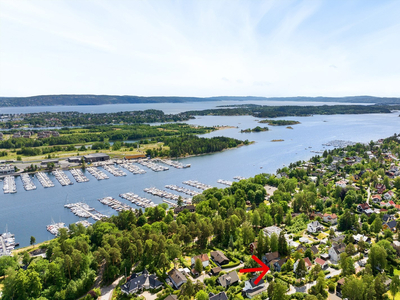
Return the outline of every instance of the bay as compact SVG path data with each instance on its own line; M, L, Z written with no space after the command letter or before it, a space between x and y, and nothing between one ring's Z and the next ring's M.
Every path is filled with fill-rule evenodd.
M258 123L258 119L250 116L228 116L224 117L210 116L199 117L186 123L206 126L225 125L236 127L217 131L204 135L205 137L220 136L226 136L255 142L254 144L207 155L191 157L178 160L186 164L191 164L191 168L183 169L175 169L171 167L168 171L160 172L154 172L144 167L148 173L141 175L134 175L128 172L126 177L115 177L108 173L110 179L98 181L86 171L89 182L85 183L76 183L71 186L62 187L51 174L49 175L56 186L52 188L43 188L35 177L33 180L37 187L34 191L24 191L20 177L16 178L17 188L17 194L0 194L0 231L4 230L7 224L9 231L15 234L17 242L24 246L29 245L30 236L35 236L38 243L54 237L46 231L46 225L51 224L52 219L56 222L62 221L69 224L80 220L63 206L68 203L83 201L101 212L109 215L117 213L101 203L96 199L107 196L111 196L133 207L138 208L129 202L119 197L121 193L132 192L151 199L156 203L162 203L162 199L145 193L143 189L147 187L156 187L163 190L166 184L174 184L183 186L182 181L191 179L222 188L226 186L217 183L217 179L233 180L234 176L250 177L263 172L274 173L279 168L299 160L307 160L316 154L310 151L320 151L333 148L321 145L333 140L347 140L367 143L371 140L387 137L399 132L399 122L398 111L388 114L346 115L321 116L317 115L309 117L286 117L280 119L297 120L302 124L292 125L293 129L288 129L284 126L270 126ZM241 129L253 128L257 126L268 126L270 130L266 132L250 133L240 133ZM275 139L283 139L283 142L270 142ZM67 171L68 176L73 181L71 174Z

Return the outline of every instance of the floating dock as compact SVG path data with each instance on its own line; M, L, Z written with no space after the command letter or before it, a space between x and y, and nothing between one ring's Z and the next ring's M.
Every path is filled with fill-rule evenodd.
M97 200L99 201L99 202L110 207L119 212L121 211L130 210L134 211L134 208L119 201L111 197L105 197Z
M131 163L125 162L120 164L123 168L134 174L145 174L146 172L146 171L135 165Z
M36 177L44 188L54 187L54 184L47 175L43 172L38 172L37 174L36 172Z
M109 177L103 172L98 169L99 168L93 167L89 167L88 166L87 171L98 180L109 179Z
M20 178L21 178L24 188L26 191L35 190L37 188L35 184L33 182L29 174L21 174Z
M8 175L4 177L3 182L3 190L4 194L10 194L15 193L17 192L15 180L15 177L10 175Z
M155 207L156 205L149 199L141 197L140 196L130 192L122 194L119 195L120 197L129 201L141 207L147 208L148 207Z
M201 194L200 192L195 191L188 189L184 187L180 187L176 185L165 185L165 188L173 190L179 192L184 193L190 196L195 196Z
M186 180L188 181L184 181L183 184L185 184L202 190L206 190L214 187L211 186L206 184L205 184L195 180Z
M138 163L156 172L162 171L166 171L170 169L169 168L155 163L154 161L147 159L138 159L137 162Z
M52 171L52 173L56 178L62 186L72 185L73 183L67 176L63 171L59 170L56 170Z
M79 202L77 203L73 203L64 205L65 208L69 208L76 216L84 218L89 218L90 216L93 220L97 221L105 217L107 218L109 216L100 213L96 211L96 210L85 203Z
M104 165L103 168L110 173L115 176L118 177L126 176L127 174L123 171L117 168L113 165Z
M71 174L78 183L86 182L90 181L89 180L83 173L81 169L71 169L70 172Z

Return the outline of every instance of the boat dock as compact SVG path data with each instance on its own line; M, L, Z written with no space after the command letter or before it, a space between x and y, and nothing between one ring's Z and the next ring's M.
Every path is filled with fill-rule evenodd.
M35 190L37 188L35 184L33 182L30 176L31 175L25 174L21 174L20 177L22 181L24 188L26 191Z
M44 172L38 172L37 174L36 172L36 177L44 188L54 187L54 184Z
M59 170L56 170L52 171L52 173L56 178L62 186L72 185L73 183L67 176L63 171Z
M127 174L123 171L117 168L113 165L104 165L103 168L110 173L115 176L118 177L126 176Z
M54 221L51 225L47 225L46 228L50 233L56 236L59 234L59 230L62 228L66 228L68 231L68 228L64 225L66 224L61 222L57 223L54 223Z
M149 199L141 197L140 196L130 192L122 194L119 195L120 197L129 201L141 207L147 208L148 207L155 207L156 205Z
M162 201L168 204L172 207L174 208L178 206L177 204L172 202L165 199L162 200Z
M74 178L78 183L86 182L90 181L89 180L83 173L81 169L71 169L70 172Z
M103 172L98 169L99 168L93 167L89 167L88 166L87 171L98 180L109 179L109 177Z
M183 202L186 204L191 204L191 198L183 198L180 196L169 192L152 187L153 188L145 188L144 190L145 192L162 198L166 198L171 200L178 201L179 197L181 197Z
M241 176L236 176L232 178L236 179L234 180L240 180L238 181L243 180L247 179L246 178Z
M119 201L111 197L106 197L104 198L98 199L99 202L110 207L119 212L121 211L130 210L134 211L134 208Z
M76 226L77 225L81 224L86 228L92 225L92 223L91 223L86 220L83 220L75 222Z
M137 162L138 163L156 172L169 170L169 168L155 163L154 162L153 160L145 159L138 159Z
M194 180L186 180L188 181L184 181L183 184L185 184L202 190L206 190L214 187L212 187L212 186L204 184L198 181Z
M120 164L123 168L134 174L144 174L147 172L134 164L125 162Z
M165 185L165 188L173 190L179 192L184 193L190 196L195 196L201 194L200 192L195 191L182 187L180 187L176 185Z
M4 194L15 193L17 192L15 180L15 177L10 175L8 175L4 177L3 182L3 190Z
M6 232L0 235L0 257L3 256L7 256L5 255L11 256L11 251L14 250L15 246L17 246L20 244L16 244L14 234L11 234L10 232Z
M233 182L231 181L220 179L218 180L217 181L217 182L224 185L231 186Z
M84 218L89 218L90 216L93 220L97 221L104 217L109 217L98 212L93 208L86 204L86 203L79 202L77 203L73 203L64 205L65 208L69 208L76 216Z
M189 164L183 164L177 161L175 161L167 159L155 159L155 161L159 161L167 165L171 166L175 168L180 169L191 167L191 165Z

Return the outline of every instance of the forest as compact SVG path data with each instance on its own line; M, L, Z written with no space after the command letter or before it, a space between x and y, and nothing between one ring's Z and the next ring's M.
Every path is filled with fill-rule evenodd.
M300 124L300 122L299 121L289 120L275 120L265 119L267 120L262 120L258 122L261 123L266 123L271 126L284 126Z

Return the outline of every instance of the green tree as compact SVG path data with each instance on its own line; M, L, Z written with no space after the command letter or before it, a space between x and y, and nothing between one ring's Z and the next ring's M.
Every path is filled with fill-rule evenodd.
M383 270L386 266L387 259L387 255L386 250L382 247L376 244L371 247L369 254L368 260L368 264L370 264L373 272L376 273L381 270Z
M287 242L285 238L284 233L285 232L281 231L278 240L278 251L281 256L285 256L289 254L289 251Z
M285 300L287 299L286 290L286 286L280 282L276 282L273 288L273 291L272 295L271 300Z
M270 245L271 251L272 252L278 251L279 247L278 239L278 235L276 233L272 233L270 241Z
M396 295L399 291L400 287L400 279L398 275L396 275L392 277L392 281L390 285L390 291L392 295L393 299L394 300Z
M198 257L195 261L194 269L200 274L202 273L203 269L202 261L201 261Z
M208 293L203 290L201 290L198 292L197 293L195 297L196 300L209 300L209 296Z
M302 258L298 260L297 266L294 273L295 273L296 277L296 278L303 278L306 274L307 270L305 264L305 262L303 258Z
M34 236L31 236L30 239L30 245L34 245L36 242L36 240Z

